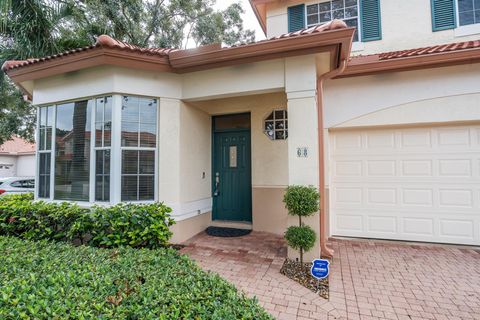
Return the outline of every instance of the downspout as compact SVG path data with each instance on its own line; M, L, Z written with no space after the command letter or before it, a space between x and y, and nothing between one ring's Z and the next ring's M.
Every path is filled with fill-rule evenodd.
M340 74L345 70L347 63L347 58L340 61L339 67L324 74L317 79L317 106L318 136L319 146L318 150L319 168L319 183L320 203L320 256L333 257L333 250L327 246L327 235L328 229L326 223L326 204L325 193L326 195L325 180L324 133L323 118L323 90L324 80L331 79Z

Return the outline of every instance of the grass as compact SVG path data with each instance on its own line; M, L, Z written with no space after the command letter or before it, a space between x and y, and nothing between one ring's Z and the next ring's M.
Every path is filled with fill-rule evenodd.
M272 319L253 299L249 299L216 274L206 273L187 257L180 255L173 249L159 249L155 250L126 248L104 249L83 246L75 247L66 243L42 241L27 241L16 238L0 236L0 319L177 319Z

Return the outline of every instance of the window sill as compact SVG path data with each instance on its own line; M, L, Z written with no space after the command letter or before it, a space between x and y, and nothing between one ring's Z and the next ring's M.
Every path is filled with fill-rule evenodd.
M480 24L476 23L478 24L464 25L466 26L460 26L454 29L454 36L457 37L462 37L472 35L480 34Z

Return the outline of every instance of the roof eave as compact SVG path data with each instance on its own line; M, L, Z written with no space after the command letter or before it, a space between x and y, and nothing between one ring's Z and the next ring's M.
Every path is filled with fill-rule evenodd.
M33 80L83 69L103 65L113 65L137 68L146 70L163 71L172 71L168 61L168 57L143 54L143 56L126 50L98 47L85 51L80 51L75 53L57 57L53 59L42 61L43 62L11 69L5 71L8 76L17 84L24 81Z
M266 4L267 3L272 1L264 1L263 3L259 4L258 3L258 1L253 0L249 0L250 4L255 15L265 35L267 35L266 22L266 14L264 17L259 11L258 5L261 5L265 6Z
M454 51L433 54L382 60L361 62L360 58L353 58L343 73L336 78L339 78L361 76L391 72L395 72L408 71L431 68L436 68L457 65L476 63L480 62L480 48L475 48L458 51Z
M170 62L173 68L179 73L183 73L203 70L234 65L280 58L324 52L339 52L339 57L335 56L336 64L338 64L337 58L344 59L349 56L354 30L353 28L341 29L290 37L280 38L248 45L222 49L214 51L185 55L181 51L170 53Z

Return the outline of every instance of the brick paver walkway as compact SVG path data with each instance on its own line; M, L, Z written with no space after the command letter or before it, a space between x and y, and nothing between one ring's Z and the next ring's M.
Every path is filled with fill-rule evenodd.
M446 245L417 244L387 241L357 240L333 240L331 244L335 251L330 278L330 301L342 316L348 316L348 319L397 319L401 320L430 319L480 319L480 249L471 247L461 247Z
M330 301L325 300L297 283L281 275L279 271L286 256L286 247L282 237L260 232L253 232L248 236L236 238L216 238L201 234L189 240L186 247L182 251L197 261L202 268L216 272L252 297L256 296L262 306L278 319L396 319L401 320L430 319L480 319L480 249L449 246L414 244L365 240L332 240L331 244L336 252L331 266L330 285Z
M263 232L252 232L249 236L234 238L223 238L211 237L203 233L189 240L186 247L181 251L192 257L202 268L216 272L242 290L250 297L256 296L260 304L277 319L298 319L302 320L311 319L335 319L338 314L330 302L320 297L296 282L280 274L279 271L286 256L286 246L282 237Z

